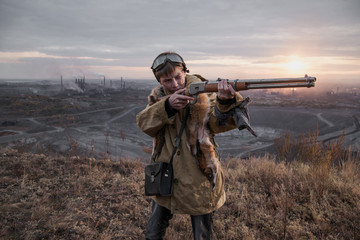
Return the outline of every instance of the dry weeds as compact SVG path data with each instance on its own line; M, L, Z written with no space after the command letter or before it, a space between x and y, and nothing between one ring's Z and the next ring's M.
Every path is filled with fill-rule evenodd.
M106 158L102 159L87 158L79 156L47 156L43 154L33 154L10 149L0 149L1 170L0 207L1 239L144 239L144 230L150 211L150 198L143 196L143 165L140 161L123 159L115 161ZM277 162L270 157L245 159L229 159L222 163L226 177L227 200L224 206L216 212L214 219L214 239L357 239L360 234L360 176L359 161L351 159L336 167L332 165L328 173L320 194L316 182L323 181L317 174L310 162ZM171 221L171 225L167 232L166 239L192 239L190 217L185 215L176 215Z

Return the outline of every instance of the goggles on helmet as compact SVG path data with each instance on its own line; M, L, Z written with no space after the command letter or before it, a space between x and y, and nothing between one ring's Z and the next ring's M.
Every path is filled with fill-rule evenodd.
M151 69L155 72L160 70L165 65L167 61L174 63L182 64L185 68L185 64L182 58L178 55L174 53L166 53L168 54L161 55L156 58L153 63Z

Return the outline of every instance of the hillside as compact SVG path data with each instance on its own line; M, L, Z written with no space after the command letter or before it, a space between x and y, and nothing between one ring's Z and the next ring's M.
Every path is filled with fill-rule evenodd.
M1 239L143 239L146 222L150 212L150 198L143 196L144 163L134 160L122 159L115 161L106 158L98 159L75 156L65 156L45 154L35 154L4 148L0 150L1 205L0 209ZM353 159L343 162L340 166L327 168L319 164L294 162L290 163L278 162L268 157L260 158L251 158L247 160L229 159L222 163L225 172L227 197L226 204L215 214L214 225L215 239L357 239L360 234L360 169L359 162ZM192 239L190 220L188 216L176 215L173 219L167 233L167 239Z

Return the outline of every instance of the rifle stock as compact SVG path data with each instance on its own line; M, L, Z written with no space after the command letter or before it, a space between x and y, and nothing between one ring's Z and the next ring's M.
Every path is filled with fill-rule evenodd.
M311 87L315 87L316 78L305 75L305 77L297 78L285 78L263 79L255 79L239 80L227 81L231 84L235 91L240 91L252 89L258 89L281 88L292 88L305 87L309 88ZM218 82L212 82L209 81L205 82L199 82L191 83L184 93L187 95L195 95L200 93L204 93L217 92L218 90Z

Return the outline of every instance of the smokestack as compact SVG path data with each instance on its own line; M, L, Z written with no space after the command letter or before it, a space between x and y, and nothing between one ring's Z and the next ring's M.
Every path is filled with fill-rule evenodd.
M84 92L85 88L85 75L83 75L82 85L82 89Z
M105 87L105 76L103 76L103 81Z
M64 90L63 85L63 78L61 74L61 92Z

